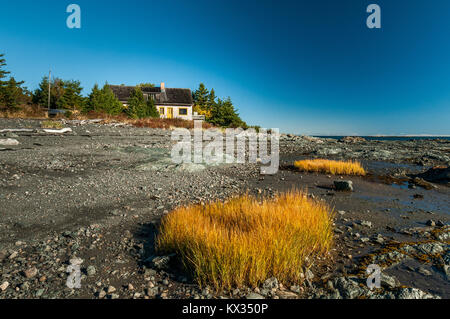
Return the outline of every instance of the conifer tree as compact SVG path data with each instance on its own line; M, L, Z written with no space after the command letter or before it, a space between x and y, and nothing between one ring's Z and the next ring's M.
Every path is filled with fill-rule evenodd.
M105 84L102 89L99 89L99 85L95 84L89 96L88 101L84 110L85 112L92 111L113 115L117 115L123 112L123 106L121 102L116 97L111 89L108 84Z

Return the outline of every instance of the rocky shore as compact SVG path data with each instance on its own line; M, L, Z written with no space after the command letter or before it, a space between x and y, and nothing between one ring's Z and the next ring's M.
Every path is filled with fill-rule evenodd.
M281 169L277 175L261 176L257 164L203 165L178 165L170 162L171 130L137 128L117 123L103 124L96 122L68 122L64 133L43 131L38 120L0 119L0 298L196 298L387 298L391 299L432 298L450 298L450 244L450 193L448 171L450 160L450 140L371 141L355 138L336 140L284 135L280 137ZM285 287L275 278L270 278L260 287L217 292L207 287L200 288L177 265L176 256L158 256L154 250L154 240L161 218L176 206L227 198L247 191L255 195L270 195L293 188L307 188L310 195L328 202L335 210L335 247L327 258L315 261L304 269L304 281ZM355 159L361 161L370 174L365 177L336 177L298 172L292 169L293 160L303 158ZM371 290L367 286L367 265L376 264L381 268L381 289ZM81 270L81 289L66 286L70 265L79 265ZM353 191L337 191L334 182L351 180Z

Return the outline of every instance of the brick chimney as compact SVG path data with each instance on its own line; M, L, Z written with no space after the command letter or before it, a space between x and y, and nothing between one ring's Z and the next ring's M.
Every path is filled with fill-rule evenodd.
M160 84L161 92L165 92L165 83L163 82Z

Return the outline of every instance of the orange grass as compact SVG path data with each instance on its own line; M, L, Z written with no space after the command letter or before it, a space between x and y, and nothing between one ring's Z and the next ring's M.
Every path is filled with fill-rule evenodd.
M321 159L315 159L311 160L303 160L295 162L294 165L297 168L302 171L322 173L336 175L361 175L363 176L367 174L364 169L359 162L353 161L337 161Z
M0 118L18 118L25 119L23 118L30 119L43 119L48 118L48 115L46 111L42 108L38 106L34 105L23 105L16 108L18 109L12 110L0 109Z
M333 243L332 230L332 218L330 209L325 203L309 198L304 191L293 191L288 193L276 195L274 199L265 199L261 201L248 195L234 198L225 203L219 202L208 204L179 208L164 217L156 242L157 250L164 253L175 253L180 257L186 268L190 270L200 285L211 285L218 289L246 285L257 286L272 276L285 283L302 281L302 267L307 267L306 258L327 253Z

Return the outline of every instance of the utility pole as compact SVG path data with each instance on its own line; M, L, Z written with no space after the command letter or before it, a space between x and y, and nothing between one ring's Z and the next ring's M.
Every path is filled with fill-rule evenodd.
M48 80L49 84L48 89L48 110L50 110L50 96L51 92L50 94L51 90L51 69L49 72L49 76Z

